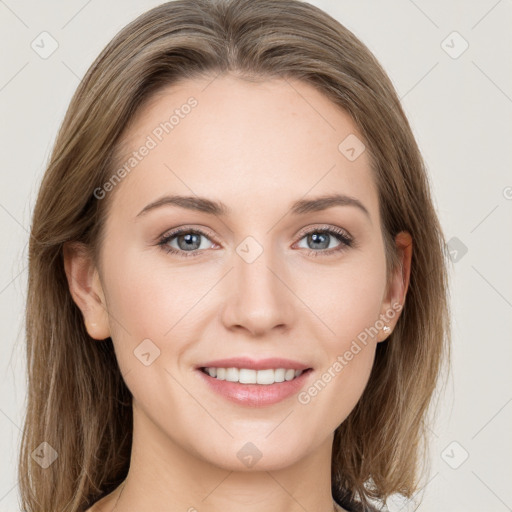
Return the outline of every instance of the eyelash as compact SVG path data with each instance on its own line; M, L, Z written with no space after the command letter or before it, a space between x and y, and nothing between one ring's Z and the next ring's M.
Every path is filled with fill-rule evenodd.
M329 249L319 250L307 250L311 256L315 257L322 256L329 256L355 246L355 241L342 230L338 228L331 227L329 228L316 228L301 234L299 241L308 235L313 233L317 233L333 235L341 244L337 247ZM192 257L199 256L204 250L196 249L192 251L187 251L177 250L168 246L169 241L179 235L184 233L201 235L210 240L208 233L198 229L194 229L183 227L167 233L161 237L157 245L161 247L165 252L183 257Z

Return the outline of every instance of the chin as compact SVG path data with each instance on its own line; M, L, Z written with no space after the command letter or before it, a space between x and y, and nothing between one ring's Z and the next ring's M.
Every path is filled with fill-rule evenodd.
M281 470L294 464L307 455L308 446L304 445L304 436L300 436L296 441L288 438L288 442L283 442L282 436L274 439L266 438L266 432L259 435L243 437L238 436L228 442L224 440L220 441L215 449L210 443L207 452L200 453L201 457L213 465L227 471L247 472L254 471L270 471Z

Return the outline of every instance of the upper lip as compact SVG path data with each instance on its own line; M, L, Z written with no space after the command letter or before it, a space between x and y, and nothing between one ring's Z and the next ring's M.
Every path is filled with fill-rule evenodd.
M197 366L198 369L203 368L240 368L257 370L274 369L284 368L285 369L306 370L312 367L294 360L282 358L268 358L256 360L246 357L237 357L235 358L228 358L205 362Z

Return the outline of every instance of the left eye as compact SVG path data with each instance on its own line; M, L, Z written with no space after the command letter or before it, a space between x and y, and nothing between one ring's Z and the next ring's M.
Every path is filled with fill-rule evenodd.
M331 241L337 241L341 243L339 235L331 231L319 230L309 232L309 233L304 236L300 240L306 239L306 243L317 244L316 249L329 249L334 247L329 247ZM305 247L303 248L309 249L309 247Z

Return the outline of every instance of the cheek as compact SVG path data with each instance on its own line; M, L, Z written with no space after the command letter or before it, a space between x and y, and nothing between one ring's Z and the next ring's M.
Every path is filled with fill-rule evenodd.
M140 364L133 354L151 352L158 354L155 365L169 367L178 364L195 338L190 334L204 322L202 311L207 301L201 300L219 279L213 267L196 264L180 265L177 261L170 263L164 251L160 255L153 247L142 254L140 248L126 249L116 254L114 250L110 254L110 261L105 266L105 281L108 292L108 308L111 315L110 325L112 337L119 364L124 374L134 369L139 369Z
M313 381L298 396L299 403L305 406L307 410L326 411L319 414L330 428L335 429L351 412L359 400L367 384L373 365L376 347L376 343L371 333L375 309L370 307L366 308L348 306L339 312L335 326L337 335L332 341L324 343L323 347L326 353L325 362L318 370Z
M204 293L206 287L205 276L199 271L194 271L169 262L164 251L157 248L149 248L142 252L139 246L122 250L122 256L112 250L110 263L106 265L105 278L108 292L109 310L123 325L133 338L142 336L147 337L163 338L173 325L189 311Z
M367 383L374 362L379 317L386 284L385 259L371 256L352 260L350 264L344 265L314 281L318 285L322 285L311 299L316 302L318 313L330 330L323 340L322 348L325 352L325 361L313 384L299 399L302 403L316 403L316 406L331 410L333 421L338 421L348 415L359 399ZM319 289L323 289L323 294L318 293Z
M335 268L330 268L328 272L316 273L310 273L310 277L306 279L302 296L307 296L312 309L324 322L328 326L330 335L327 336L330 352L345 350L353 339L370 331L375 332L371 329L379 318L386 288L385 259L379 252L365 251L354 255Z

